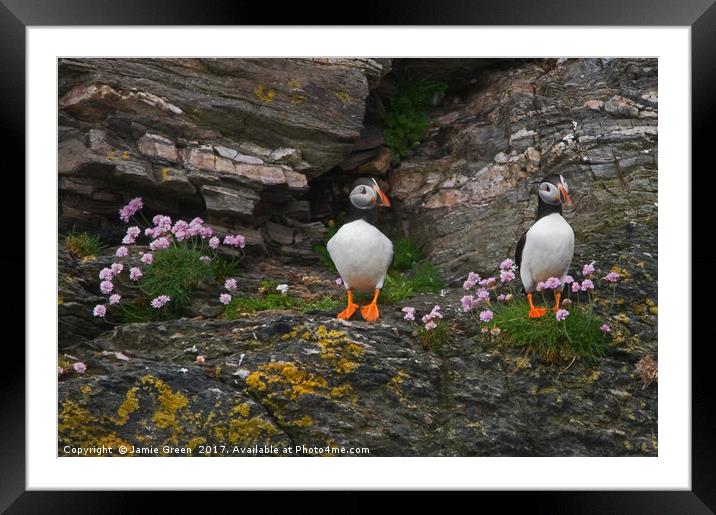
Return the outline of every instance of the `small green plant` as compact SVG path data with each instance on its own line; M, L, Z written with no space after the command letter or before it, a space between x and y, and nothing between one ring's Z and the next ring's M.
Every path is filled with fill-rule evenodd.
M616 284L622 275L614 268L599 279L592 263L583 265L581 273L582 279L581 284L568 274L562 278L552 277L537 283L534 291L528 298L516 293L512 283L516 278L517 268L511 259L505 259L500 265L499 275L483 279L471 271L462 287L469 293L475 289L474 294L465 295L460 301L463 312L483 334L510 345L525 348L528 353L532 352L548 361L566 361L580 359L594 359L604 356L608 352L611 328L595 311L597 292L595 281L611 288L611 301L606 315L608 319L614 304Z
M426 329L425 326L418 326L417 330L418 340L426 350L440 351L449 338L451 333L449 325L444 320L440 320L435 323L435 327L431 329Z
M250 297L233 297L225 309L223 314L223 318L232 320L261 311L272 310L295 310L303 312L334 310L340 306L340 302L332 297L328 296L324 296L314 300L308 301L293 297L287 294L273 293L267 293L262 295Z
M446 83L425 79L405 79L398 82L398 91L392 98L388 99L385 114L383 133L385 143L391 151L393 163L398 164L408 151L421 141L427 133L428 127L428 118L427 114L433 95L443 93L447 88Z
M558 321L552 313L537 319L530 319L526 315L529 311L529 306L525 298L520 297L494 307L493 327L499 328L499 338L510 345L524 348L548 361L569 361L575 358L594 359L605 355L608 349L608 338L600 329L603 321L588 310L574 308L564 320Z
M90 256L96 256L103 247L98 237L85 232L77 232L73 229L63 240L64 245L73 256L80 258L84 258Z
M392 266L393 270L408 270L412 268L420 261L424 259L424 255L420 249L411 241L406 238L397 241L394 246L394 256Z
M421 293L439 293L445 286L444 282L441 278L437 269L428 261L423 261L416 264L409 270L401 272L392 269L388 272L381 295L382 301L388 304L398 302L410 298L416 294Z
M170 319L185 315L193 294L203 281L213 279L224 280L225 288L236 289L236 280L231 277L237 270L246 242L244 236L237 234L225 234L222 240L201 218L196 217L190 221L180 220L172 221L170 217L157 213L149 223L141 211L145 205L139 196L130 200L119 212L119 220L129 225L119 247L115 251L116 262L100 271L100 292L106 296L106 303L96 305L92 311L94 317L105 319L111 310L117 309L120 321L135 322ZM220 251L222 244L240 252L241 257L237 258L228 257ZM136 248L138 238L149 238L149 252ZM230 296L222 292L220 301Z
M440 352L444 344L450 339L451 329L449 325L444 319L441 306L435 305L430 312L424 315L420 319L422 325L418 324L415 319L416 315L416 308L407 306L402 309L404 315L403 319L409 321L416 331L418 340L425 349Z
M180 316L190 302L192 293L202 280L206 280L213 277L212 267L200 260L202 253L187 246L171 246L161 252L156 252L153 262L146 270L139 286L144 296L150 299L163 295L168 295L172 300L163 311L168 315Z

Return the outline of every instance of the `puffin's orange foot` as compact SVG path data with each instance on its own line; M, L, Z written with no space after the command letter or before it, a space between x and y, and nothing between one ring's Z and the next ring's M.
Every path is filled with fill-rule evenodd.
M354 303L349 303L345 309L340 313L336 317L343 320L349 320L358 308L358 305Z
M375 321L379 319L379 311L376 303L372 303L365 306L361 307L361 314L365 320L371 322Z
M546 308L541 308L533 307L532 309L531 307L529 314L529 318L539 318L543 317L546 313Z

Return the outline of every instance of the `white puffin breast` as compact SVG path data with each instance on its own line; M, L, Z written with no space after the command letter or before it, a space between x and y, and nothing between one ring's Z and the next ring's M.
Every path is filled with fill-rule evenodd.
M574 250L574 233L571 227L559 213L553 213L540 219L528 230L522 256L520 270L520 276L524 287L527 292L534 291L536 284L552 277L558 277L563 284L572 261Z
M384 280L393 257L393 243L373 225L360 219L343 225L327 243L327 250L341 277L346 288L372 292L376 288L382 288Z

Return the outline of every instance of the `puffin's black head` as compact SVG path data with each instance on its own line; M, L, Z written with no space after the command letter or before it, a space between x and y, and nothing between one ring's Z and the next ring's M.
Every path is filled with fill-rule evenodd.
M540 203L543 203L554 206L560 206L565 202L569 205L573 204L569 195L569 189L567 184L562 175L556 174L550 174L543 179L539 185L538 194Z
M389 207L391 205L389 200L385 194L378 185L377 180L370 178L363 178L355 181L351 192L349 196L352 205L359 209L371 209L377 206Z

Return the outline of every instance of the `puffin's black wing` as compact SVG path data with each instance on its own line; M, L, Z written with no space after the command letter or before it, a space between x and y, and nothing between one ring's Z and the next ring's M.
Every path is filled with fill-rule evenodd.
M520 239L517 244L515 255L515 261L518 267L521 267L522 255L526 240L526 236L527 232L525 232Z
M515 255L515 261L518 267L521 267L522 255L523 251L526 241L526 236L527 232L525 232L520 239L517 244ZM522 288L522 293L525 293L524 284Z

